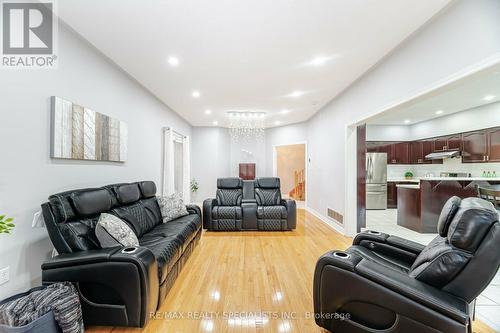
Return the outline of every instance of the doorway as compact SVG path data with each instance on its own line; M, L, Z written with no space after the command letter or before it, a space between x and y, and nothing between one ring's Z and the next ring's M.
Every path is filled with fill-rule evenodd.
M275 147L274 155L275 175L281 179L281 187L282 197L296 200L300 204L306 202L306 178L307 174L306 169L306 143L300 143L298 144L280 145Z

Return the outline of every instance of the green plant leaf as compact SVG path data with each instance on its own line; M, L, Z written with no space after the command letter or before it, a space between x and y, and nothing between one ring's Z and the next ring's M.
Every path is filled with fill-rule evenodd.
M7 222L11 222L15 219L11 218L8 218L4 221Z
M5 217L5 215L1 215L0 218L0 220L3 220Z

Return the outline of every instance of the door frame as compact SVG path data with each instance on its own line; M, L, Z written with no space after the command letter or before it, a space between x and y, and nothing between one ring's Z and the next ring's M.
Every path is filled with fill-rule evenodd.
M286 143L273 145L273 176L277 178L277 147L287 146L294 145L304 145L305 147L305 157L304 161L305 169L305 194L306 198L305 199L304 204L307 209L308 205L308 200L309 196L308 187L309 180L308 167L308 146L307 141L297 141L299 142Z

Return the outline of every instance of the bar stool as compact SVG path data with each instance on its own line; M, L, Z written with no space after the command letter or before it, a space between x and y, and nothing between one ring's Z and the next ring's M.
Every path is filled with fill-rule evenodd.
M500 188L494 188L478 187L478 196L481 198L486 200L490 202L494 205L496 209L500 209Z

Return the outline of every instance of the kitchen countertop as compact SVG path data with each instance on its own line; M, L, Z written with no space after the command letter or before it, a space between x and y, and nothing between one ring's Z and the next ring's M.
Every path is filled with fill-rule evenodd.
M459 181L500 181L500 177L493 178L489 177L422 177L421 180L442 181L442 180Z
M410 179L406 179L403 177L396 177L394 178L389 178L388 177L387 182L407 182L418 183L422 180L439 181L447 181L445 180L454 181L493 181L500 182L500 177L493 178L491 177L436 177L417 177Z
M397 184L396 187L401 188L416 189L420 189L420 185L418 184Z
M387 182L410 182L419 183L420 181L420 179L418 178L407 179L403 177L395 177L393 178L389 178L388 177Z

